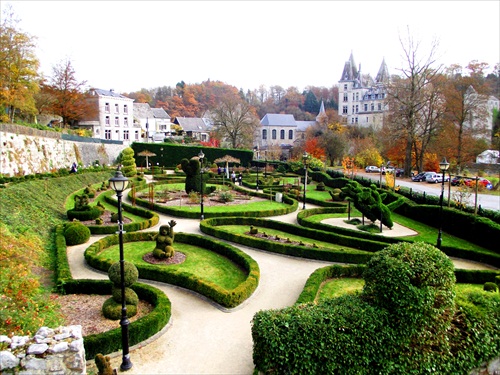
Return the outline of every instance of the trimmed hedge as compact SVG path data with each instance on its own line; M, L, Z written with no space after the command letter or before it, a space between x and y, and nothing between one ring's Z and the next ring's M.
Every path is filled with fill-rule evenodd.
M144 221L128 223L123 225L123 229L127 232L133 232L153 227L159 223L159 216L154 212L122 202L122 206L123 210L129 212L134 215L144 217ZM91 233L95 235L110 234L116 233L118 230L118 225L87 225ZM113 198L114 194L114 191L109 191L104 193L104 201L114 206L118 205L117 200Z
M237 306L247 299L256 289L259 281L260 275L258 264L250 257L243 252L226 243L210 239L204 236L178 232L175 238L176 242L202 247L228 258L244 270L247 274L246 280L232 290L226 290L215 284L198 278L194 275L179 271L174 271L168 268L142 264L137 266L141 278L177 285L196 292L227 308L232 308ZM85 259L90 266L103 271L107 271L113 262L108 259L99 258L99 254L102 250L118 243L118 234L103 238L87 248L85 252ZM151 241L156 232L135 232L123 234L124 242Z
M159 289L140 283L136 283L131 287L137 294L140 299L150 303L154 306L153 311L147 315L133 322L129 326L129 332L130 336L129 341L130 345L135 345L150 338L160 331L168 324L171 314L171 305L167 296ZM55 227L55 240L56 262L55 266L56 284L60 293L67 294L90 294L111 295L112 289L112 283L108 280L96 280L80 279L76 280L72 278L67 256L63 225L59 225ZM99 352L105 355L118 351L121 347L121 327L99 334L90 335L84 337L84 343L87 360L92 360Z
M372 255L371 252L375 252L384 248L386 244L374 241L359 241L355 238L343 236L333 233L305 228L300 226L267 219L252 218L246 217L229 217L225 218L219 217L205 220L200 223L201 231L212 236L247 246L285 255L328 261L351 263L363 263L369 260ZM341 251L327 250L310 247L300 246L289 244L285 244L253 237L236 234L217 228L222 225L244 225L275 229L308 238L342 245L352 248Z
M334 278L348 277L357 278L361 278L362 274L367 267L364 265L333 265L331 266L323 267L316 270L310 275L303 289L295 304L299 304L311 302L315 302L321 287L323 283L329 279Z

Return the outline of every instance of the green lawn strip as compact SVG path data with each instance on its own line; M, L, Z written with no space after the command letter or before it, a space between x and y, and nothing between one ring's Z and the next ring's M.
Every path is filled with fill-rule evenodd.
M361 291L364 285L364 280L361 278L334 278L326 280L321 286L317 296L317 301L325 300L339 297L345 294L352 294L358 291ZM456 283L455 288L457 294L466 294L472 292L483 292L483 284Z
M277 234L279 238L287 239L287 237L291 241L301 241L305 244L311 245L316 244L320 249L337 250L342 251L351 250L357 252L361 250L344 246L316 240L309 238L295 235L291 233L277 230L269 228L253 226L258 229L259 233L265 233L271 236L276 236ZM249 232L249 227L241 225L221 225L216 228L227 231L231 233L237 234L249 237L253 237L244 233Z
M392 212L392 220L396 223L409 228L417 232L418 234L414 236L400 237L405 240L415 242L420 241L433 244L437 241L438 230L435 228L427 225L418 221L413 220L401 215ZM488 254L497 254L494 252L465 240L459 238L445 233L442 236L444 245L469 250L479 250ZM319 214L310 216L306 219L312 222L320 223L324 220L331 218L338 218L343 217L347 220L346 214ZM358 217L359 213L356 211L351 213L351 219ZM370 220L365 220L366 225ZM353 226L353 230L355 230L354 225Z
M174 243L174 249L186 255L185 261L179 264L165 265L154 265L157 267L164 267L172 271L177 271L195 275L196 277L213 283L227 290L232 290L246 280L246 275L244 271L228 259L220 255L199 247L183 243ZM155 241L140 241L138 242L130 242L124 244L124 252L126 255L126 260L137 265L152 265L141 258L155 248ZM119 261L119 248L117 244L103 250L98 257L115 261Z

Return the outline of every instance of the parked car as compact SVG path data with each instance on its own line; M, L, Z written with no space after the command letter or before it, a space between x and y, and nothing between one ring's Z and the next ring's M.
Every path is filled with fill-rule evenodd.
M478 184L489 190L491 190L493 187L492 183L488 180L484 178L479 178L478 180ZM467 186L474 186L475 180L477 179L473 178L470 178L466 180L465 183Z
M443 178L442 174L436 173L432 175L426 177L426 181L429 183L441 183L443 182ZM446 176L445 174L444 180L445 182L449 181L449 176Z
M451 179L451 185L453 186L457 186L461 184L463 184L467 185L467 181L471 179L463 176L457 176L459 175L455 176Z
M380 168L376 166L368 166L365 168L365 172L368 173L380 173Z
M412 176L411 180L415 182L419 182L423 181L424 174L427 172L421 172L416 175Z

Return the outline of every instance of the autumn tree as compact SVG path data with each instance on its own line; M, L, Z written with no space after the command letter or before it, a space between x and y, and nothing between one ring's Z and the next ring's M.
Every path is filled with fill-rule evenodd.
M477 124L486 124L490 115L487 110L487 107L484 102L487 95L487 88L484 84L485 81L482 72L484 69L484 63L479 63L472 61L467 68L470 74L463 74L461 66L455 64L448 68L445 94L446 102L446 110L445 114L446 126L443 138L447 140L447 142L454 150L453 155L456 159L456 163L458 171L462 169L464 162L468 161L467 153L470 155L475 142L475 138L479 135L485 137L490 138L492 134L478 134L482 127Z
M53 67L53 74L48 84L42 86L44 93L54 98L47 106L45 112L61 116L63 120L63 124L72 124L83 118L91 118L95 116L98 110L92 102L87 100L87 95L85 92L86 81L79 82L75 76L75 71L70 60L68 59L59 63Z
M1 109L0 115L0 120L13 122L16 115L34 115L37 113L34 97L39 90L38 73L39 62L34 52L35 46L35 38L26 33L22 32L18 27L19 20L16 20L11 6L7 6L2 12L0 24L0 105Z
M215 131L218 135L218 138L229 143L230 147L235 148L251 148L256 130L259 125L259 120L256 115L254 108L244 101L240 99L229 98L222 99L220 104L210 112L210 117L214 124Z
M412 168L412 154L415 155L415 161L418 170L422 170L424 160L423 156L429 143L436 135L440 127L444 103L441 93L442 89L442 84L440 80L440 67L434 68L437 43L433 42L428 56L424 59L419 58L419 52L420 43L414 41L408 32L408 37L406 41L400 40L403 50L406 65L401 70L402 76L393 79L387 88L387 100L389 109L387 115L387 123L394 137L394 142L403 142L405 146L404 172L406 176L410 175Z

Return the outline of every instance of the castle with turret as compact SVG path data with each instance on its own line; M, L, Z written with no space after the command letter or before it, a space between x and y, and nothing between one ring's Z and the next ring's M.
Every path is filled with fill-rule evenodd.
M368 74L361 73L361 64L357 67L354 60L353 53L345 63L344 68L339 83L339 106L338 112L342 119L343 125L359 125L365 127L371 126L375 128L379 128L383 125L384 113L387 108L385 102L387 85L390 78L387 66L384 58L375 79Z

